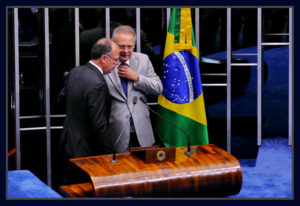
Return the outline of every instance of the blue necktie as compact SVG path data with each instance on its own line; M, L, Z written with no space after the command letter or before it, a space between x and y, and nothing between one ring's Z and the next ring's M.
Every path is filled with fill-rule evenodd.
M127 98L127 79L120 77L121 83L122 88ZM128 66L128 64L124 62L121 62L121 65Z
M127 98L127 84L128 80L124 78L120 77L121 83L122 88ZM130 132L134 132L135 131L134 126L133 120L131 116L130 119ZM121 65L128 66L129 66L127 63L123 62L121 62Z

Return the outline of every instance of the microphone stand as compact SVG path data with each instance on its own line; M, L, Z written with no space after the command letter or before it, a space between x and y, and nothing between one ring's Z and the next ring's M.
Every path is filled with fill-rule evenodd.
M161 118L166 121L170 124L173 125L173 126L181 131L188 137L187 150L185 153L189 158L193 153L192 151L191 153L191 144L190 137L187 133L187 132L180 128L172 122L163 116L159 114L152 109L147 105L147 100L143 97L141 95L140 100L145 104L146 104L149 110Z
M130 119L132 116L132 114L134 110L135 106L137 102L137 98L135 95L133 98L133 106L134 104L132 112L130 112L129 122L128 120L125 125L122 129L120 134L116 141L115 146L114 144L114 149L113 153L112 160L109 161L112 163L116 163L119 161L117 160L116 159L116 145L118 142L120 138L124 131L124 130L127 126L130 121Z
M112 163L117 163L119 161L117 160L116 159L116 151L114 149L112 160L109 161Z

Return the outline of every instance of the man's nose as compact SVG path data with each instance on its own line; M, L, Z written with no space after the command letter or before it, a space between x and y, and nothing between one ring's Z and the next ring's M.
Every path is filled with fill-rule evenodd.
M129 50L129 48L127 46L122 50L127 53Z

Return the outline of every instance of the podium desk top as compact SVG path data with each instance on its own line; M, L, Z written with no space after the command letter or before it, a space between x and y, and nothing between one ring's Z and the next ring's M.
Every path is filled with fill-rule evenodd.
M236 158L222 149L212 144L204 145L190 146L193 153L190 157L184 154L188 148L184 147L176 147L176 160L172 162L168 161L153 163L146 163L141 159L135 156L131 153L120 153L116 155L117 163L111 163L112 155L104 155L87 157L70 159L71 163L86 173L90 178L94 196L107 197L146 197L161 196L165 197L176 196L200 196L231 195L240 192L242 181L242 175L240 165Z

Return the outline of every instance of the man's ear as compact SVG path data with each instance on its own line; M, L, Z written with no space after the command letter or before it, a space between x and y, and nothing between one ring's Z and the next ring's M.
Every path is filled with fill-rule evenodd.
M107 56L106 55L102 55L97 61L99 61L99 62L101 65L104 64L107 58Z

